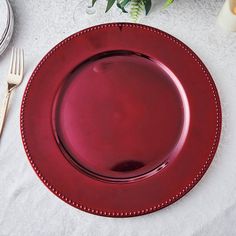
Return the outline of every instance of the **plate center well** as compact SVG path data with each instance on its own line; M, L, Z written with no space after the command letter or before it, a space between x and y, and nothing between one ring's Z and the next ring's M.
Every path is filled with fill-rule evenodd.
M176 157L183 145L188 132L189 120L189 108L185 93L179 81L168 67L143 55L127 51L113 51L99 54L89 59L76 67L65 79L57 94L54 105L53 118L56 139L66 158L79 169L96 178L111 181L123 181L127 182L148 176L167 166L170 160Z

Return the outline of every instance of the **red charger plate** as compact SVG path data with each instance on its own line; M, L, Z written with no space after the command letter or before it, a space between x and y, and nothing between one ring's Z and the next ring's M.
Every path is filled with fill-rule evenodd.
M114 23L96 26L80 31L61 42L44 57L33 73L26 88L22 103L21 114L21 131L23 143L30 162L39 177L48 188L61 199L75 207L97 215L117 217L137 216L158 210L176 201L189 191L201 178L211 163L218 145L221 129L221 107L216 87L207 69L194 52L181 42L172 36L157 29L138 24Z

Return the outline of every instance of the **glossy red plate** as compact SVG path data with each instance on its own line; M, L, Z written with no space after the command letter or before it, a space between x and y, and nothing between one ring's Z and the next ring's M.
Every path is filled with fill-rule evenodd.
M219 97L214 83L207 69L194 52L177 39L157 29L137 24L115 23L97 26L84 30L71 36L60 43L45 56L34 71L27 86L23 99L21 113L21 131L24 146L31 165L45 185L61 199L75 207L94 214L117 217L135 216L152 212L171 204L188 192L201 178L210 164L216 151L221 131L221 111Z

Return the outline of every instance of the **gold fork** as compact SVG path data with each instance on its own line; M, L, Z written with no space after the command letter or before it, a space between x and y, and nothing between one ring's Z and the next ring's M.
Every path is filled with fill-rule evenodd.
M1 137L5 121L9 103L10 97L13 90L21 84L23 78L24 70L24 54L23 49L13 48L12 51L11 60L10 64L9 73L7 77L7 91L4 99L3 106L0 113L0 137Z

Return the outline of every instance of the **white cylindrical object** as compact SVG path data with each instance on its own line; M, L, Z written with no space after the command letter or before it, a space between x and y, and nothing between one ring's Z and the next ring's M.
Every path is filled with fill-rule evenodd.
M226 0L218 16L218 18L217 20L219 25L223 28L230 31L236 31L236 0Z

